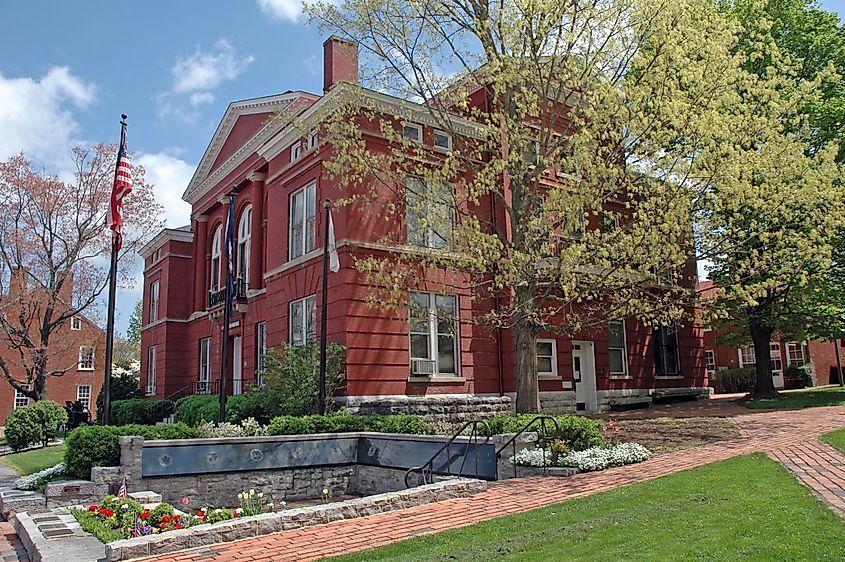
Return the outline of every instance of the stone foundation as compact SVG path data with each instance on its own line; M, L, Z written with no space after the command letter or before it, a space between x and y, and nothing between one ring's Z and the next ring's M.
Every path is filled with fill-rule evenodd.
M510 396L460 395L449 394L443 395L409 396L402 395L388 396L354 396L338 398L338 402L354 413L365 415L392 414L413 414L422 416L427 422L435 424L443 423L460 424L475 419L485 419L502 415L509 415L513 413L513 406Z

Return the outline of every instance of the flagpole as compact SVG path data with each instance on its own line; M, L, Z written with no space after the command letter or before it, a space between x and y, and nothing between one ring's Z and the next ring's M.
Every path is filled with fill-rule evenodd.
M329 225L330 201L327 197L324 201L325 214L324 217L324 247L323 254L321 319L320 349L319 364L319 389L318 402L319 414L324 415L326 408L326 379L327 347L327 307L329 258Z
M105 363L103 390L103 402L102 422L105 426L110 424L111 390L111 383L114 339L114 326L116 291L117 262L118 258L117 235L113 230L111 236L111 251L109 281L109 290L107 314ZM127 123L127 114L121 114L121 133L119 147L123 147L125 143ZM117 155L115 170L116 177L120 164L120 154Z
M234 259L229 253L229 230L234 227L228 223L232 222L234 199L235 194L234 189L229 195L229 207L227 210L227 219L224 245L226 257L224 261L225 265L226 293L226 297L224 306L223 329L223 338L221 356L221 376L219 388L219 408L218 423L223 423L226 417L227 395L227 387L229 351L229 326L231 322L231 305L235 288L231 281L230 260Z

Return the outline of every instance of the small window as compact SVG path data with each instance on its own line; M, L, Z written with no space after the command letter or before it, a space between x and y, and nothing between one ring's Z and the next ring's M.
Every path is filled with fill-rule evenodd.
M705 350L705 366L707 373L711 376L715 373L716 369L715 350Z
M315 249L316 245L316 182L312 182L307 186L292 193L290 199L289 258L293 259L300 257Z
M457 376L459 372L458 343L458 301L456 296L417 292L410 292L409 319L411 375L423 376L432 375Z
M624 321L612 321L608 323L608 347L610 374L618 376L624 376L628 374L627 367L627 352L625 328Z
M308 146L309 150L314 149L319 142L319 131L315 131L311 132L308 139Z
M73 316L72 318L71 316L71 330L76 331L80 331L82 327L82 323L81 318L77 316Z
M92 391L92 385L77 385L77 400L81 403L85 410L90 410Z
M291 302L289 306L290 322L290 343L298 347L307 343L316 341L316 296L313 295L308 297Z
M147 366L148 368L147 375L146 396L152 396L156 394L156 359L157 353L156 346L151 346L148 350L148 358Z
M557 363L556 340L537 340L536 344L537 366L538 375L557 376Z
M80 346L79 350L78 371L93 371L95 367L95 348L92 346Z
M803 346L798 343L787 343L787 360L789 366L800 366L806 364L806 359Z
M620 220L618 215L611 213L606 212L602 214L602 230L606 233L611 233L619 230L620 226Z
M739 364L740 368L754 368L756 365L756 359L755 350L753 346L743 346L738 349L738 356Z
M441 149L450 150L452 149L452 137L447 133L443 131L435 130L434 133L434 146Z
M302 145L301 141L298 141L292 145L290 149L290 153L291 157L290 161L293 162L297 161L301 157L302 151Z
M422 143L423 133L422 126L417 124L411 123L404 123L403 126L403 135L405 138L418 143Z
M156 280L151 283L150 288L150 298L149 323L156 322L159 318L160 285L160 281Z
M14 409L24 406L28 405L30 401L29 397L28 397L19 391L15 389L14 405Z
M200 339L199 358L199 363L198 386L197 390L198 394L207 394L211 392L210 382L211 374L211 337Z
M444 248L453 237L456 224L456 216L454 204L454 187L441 184L433 184L429 181L416 176L406 176L406 216L407 238L408 244L427 248Z
M655 358L656 376L675 376L680 373L679 364L679 354L677 334L677 329L674 325L656 328L653 333L653 341Z
M264 385L264 376L266 368L267 345L266 334L266 322L258 322L256 326L256 383L259 387Z
M776 342L770 342L770 353L771 365L773 376L778 376L782 374L783 370L783 365L781 353L781 348L780 343Z

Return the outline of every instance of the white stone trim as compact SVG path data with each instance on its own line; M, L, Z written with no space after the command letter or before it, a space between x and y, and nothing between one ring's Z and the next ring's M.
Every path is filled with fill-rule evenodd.
M155 321L142 326L141 330L143 331L157 326L164 323L168 322L185 323L191 319L180 319L165 317L159 319Z
M142 247L138 252L141 257L145 259L151 255L168 241L193 242L194 236L193 232L176 229L165 228L160 231L153 239Z

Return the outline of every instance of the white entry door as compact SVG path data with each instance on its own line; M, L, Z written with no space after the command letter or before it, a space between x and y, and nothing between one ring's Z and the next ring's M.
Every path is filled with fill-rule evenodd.
M594 412L598 410L595 366L594 343L590 341L572 341L573 373L575 384L577 411Z
M235 336L233 344L233 385L232 394L237 395L242 393L242 338L239 336Z
M774 386L778 389L784 388L783 363L781 353L781 347L779 342L771 342L770 347L771 363Z

